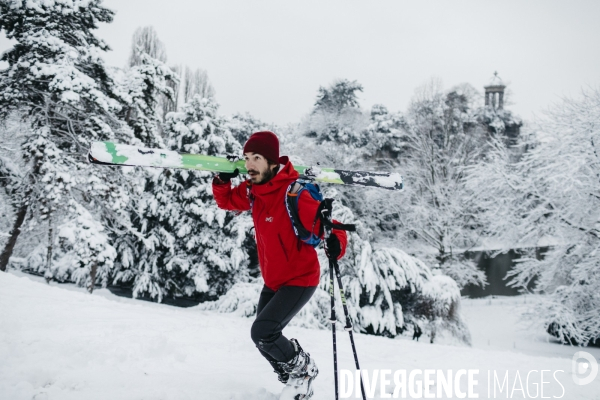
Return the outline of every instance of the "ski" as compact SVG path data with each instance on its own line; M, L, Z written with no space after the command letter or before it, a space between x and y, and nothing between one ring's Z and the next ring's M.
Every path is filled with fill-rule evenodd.
M244 160L231 161L225 157L219 157L196 154L189 154L160 149L145 148L109 142L93 142L88 155L88 160L94 164L118 166L135 166L200 170L218 172L232 172L237 168L242 175L247 173ZM299 166L294 166L295 170L301 175L318 182L383 188L389 190L403 190L402 176L398 173L382 172L353 171L330 168Z

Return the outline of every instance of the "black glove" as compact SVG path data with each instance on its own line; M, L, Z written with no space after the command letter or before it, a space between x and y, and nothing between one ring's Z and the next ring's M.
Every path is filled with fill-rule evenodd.
M217 176L218 180L219 179L224 183L228 183L232 180L231 179L236 177L239 176L239 169L236 168L232 173L223 172L219 172L219 174Z
M236 163L235 162L245 159L241 156L238 154L230 154L232 153L228 154L227 153L226 157L228 160L228 161Z
M326 252L327 256L331 259L337 260L337 259L341 253L341 246L340 242L338 238L335 234L332 233L326 240Z

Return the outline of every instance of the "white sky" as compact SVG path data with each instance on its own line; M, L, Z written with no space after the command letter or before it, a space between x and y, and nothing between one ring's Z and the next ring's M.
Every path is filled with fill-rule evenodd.
M166 46L169 64L180 64L207 69L223 114L247 111L267 122L285 123L296 122L311 109L319 86L329 85L336 78L356 79L366 88L360 96L363 108L380 102L393 111L405 111L415 89L433 77L441 78L446 88L464 82L470 83L481 91L496 70L512 91L512 110L527 120L564 95L577 95L581 87L600 85L600 22L600 0L541 1L439 1L329 0L325 1L231 0L105 0L105 5L116 11L115 22L101 27L98 33L114 50L105 56L109 65L122 66L126 64L133 32L139 26L153 25ZM0 52L10 45L3 36L0 40Z

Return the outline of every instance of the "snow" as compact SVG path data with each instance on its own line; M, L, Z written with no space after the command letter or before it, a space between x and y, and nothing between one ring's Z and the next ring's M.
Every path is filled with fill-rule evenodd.
M403 181L402 176L398 173L392 173L388 176L374 176L374 180L379 186L389 188L401 188Z
M105 289L97 290L91 295L72 285L47 285L41 279L12 272L0 275L0 398L13 400L28 399L180 399L275 400L282 388L268 364L259 355L249 337L252 320L231 314L221 314L196 308L185 309L113 296ZM517 370L524 379L529 370L564 370L556 375L564 387L565 399L600 399L600 378L585 386L576 386L571 379L571 355L578 349L537 341L532 336L510 331L515 329L512 307L525 297L496 299L463 300L465 316L472 328L474 348L434 344L356 334L355 339L361 367L370 371L377 369L405 370L420 369L478 369L476 393L487 399L487 371L495 371L500 375L508 371L509 377L515 377ZM315 382L315 400L330 399L333 395L331 332L289 327L285 330L287 337L296 337L317 361L321 372ZM353 361L348 338L341 329L338 333L339 368L351 369ZM546 379L544 396L560 396L563 392L549 374ZM599 358L598 349L585 349ZM517 349L509 347L516 338ZM379 399L379 388L373 398ZM519 390L513 398L521 398Z
M559 357L569 358L581 348L557 344L558 340L545 333L544 327L519 322L519 313L522 309L535 300L535 296L529 295L519 296L496 296L478 299L463 298L461 304L461 312L472 333L472 344L475 348L518 352L536 356ZM600 347L588 347L582 349L592 355L600 361Z

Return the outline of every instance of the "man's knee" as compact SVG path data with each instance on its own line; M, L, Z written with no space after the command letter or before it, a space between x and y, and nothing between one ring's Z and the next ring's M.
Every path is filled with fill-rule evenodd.
M254 343L258 346L262 342L272 342L278 339L281 333L277 328L276 324L270 323L266 321L255 321L251 328L251 337Z

